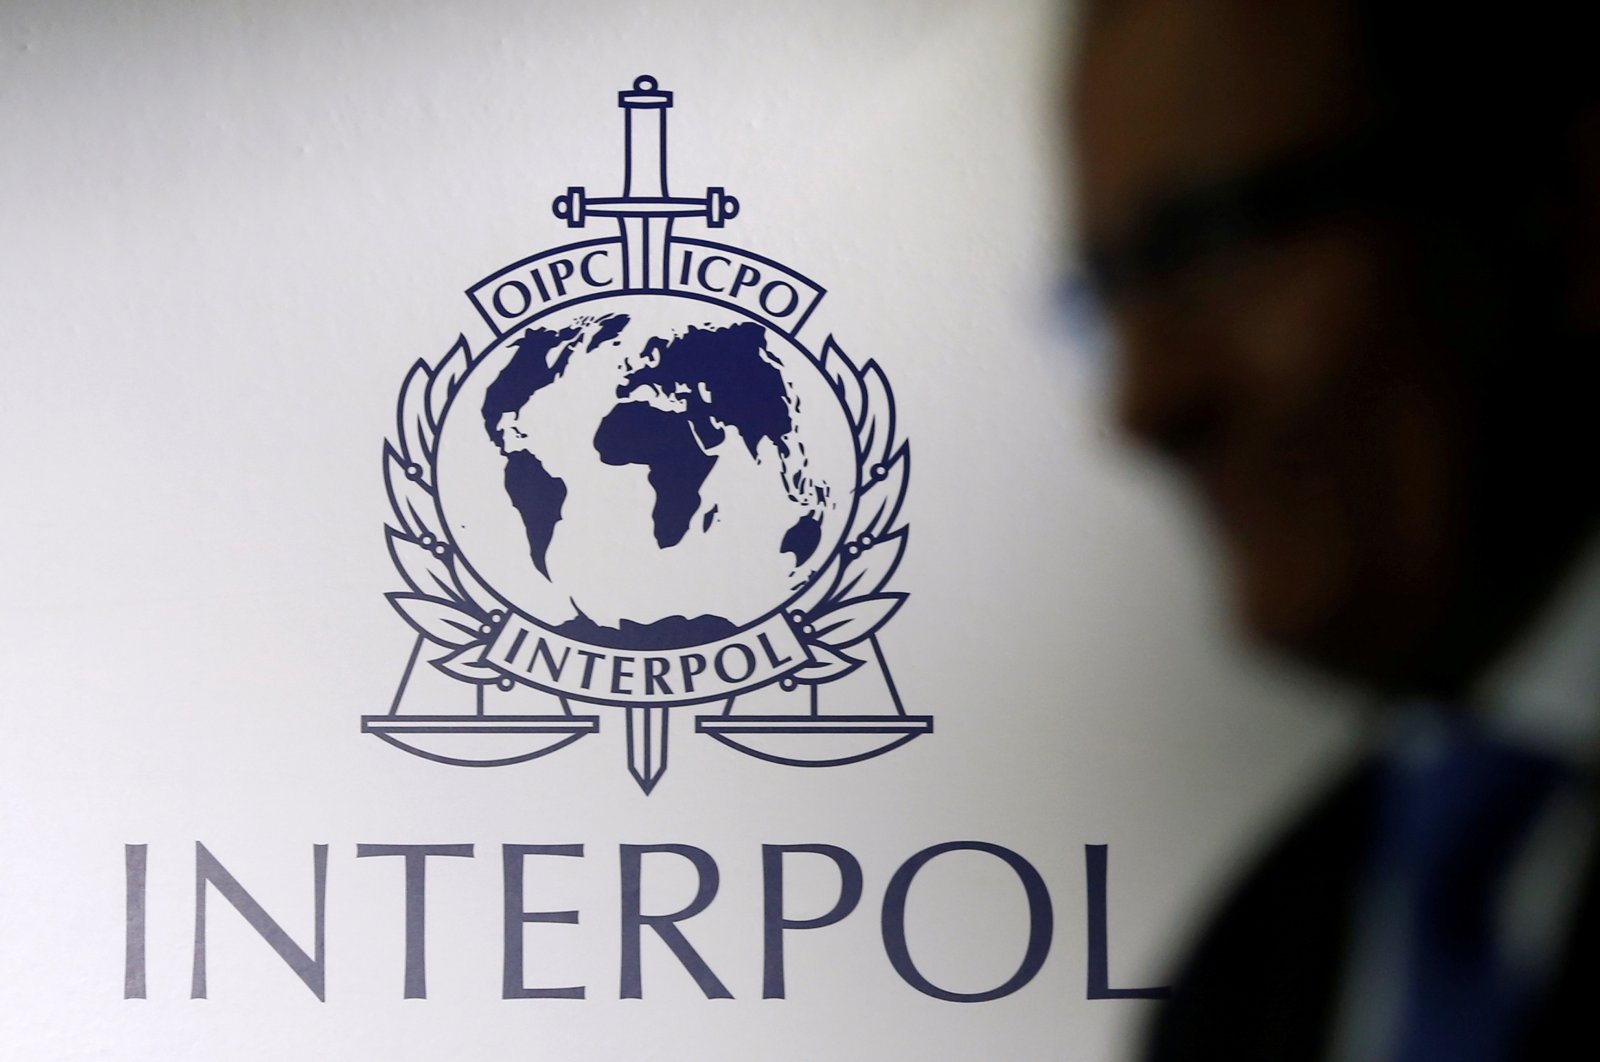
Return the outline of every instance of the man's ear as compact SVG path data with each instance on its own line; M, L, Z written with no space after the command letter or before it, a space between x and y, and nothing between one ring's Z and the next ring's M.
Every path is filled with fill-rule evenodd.
M1577 335L1600 339L1600 103L1588 108L1571 127L1569 147L1572 170L1571 200L1562 240L1567 259L1568 285L1566 311L1569 324Z

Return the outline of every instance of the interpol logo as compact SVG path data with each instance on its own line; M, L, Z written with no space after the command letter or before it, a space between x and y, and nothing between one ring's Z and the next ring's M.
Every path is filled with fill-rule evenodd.
M393 515L387 545L407 589L387 596L417 635L389 713L363 717L363 729L409 752L450 765L495 766L535 759L600 730L593 705L623 709L629 771L648 794L666 769L670 714L693 709L695 731L770 762L810 767L847 764L882 754L932 729L932 718L905 713L877 636L907 598L890 587L908 541L901 513L911 464L887 379L874 361L857 367L829 335L816 355L799 336L825 292L809 279L761 255L673 232L690 218L717 230L739 214L739 201L715 186L698 198L668 193L666 119L673 95L643 76L618 98L626 122L623 194L599 199L573 186L552 207L570 228L614 220L619 234L550 249L503 268L467 290L492 337L475 352L464 334L437 363L416 362L401 389L396 435L385 445L384 470Z

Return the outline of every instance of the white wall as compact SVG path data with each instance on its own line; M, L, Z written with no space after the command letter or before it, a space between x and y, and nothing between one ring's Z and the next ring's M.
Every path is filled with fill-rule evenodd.
M1109 844L1113 983L1159 982L1191 913L1262 824L1338 757L1349 723L1306 690L1231 650L1190 518L1159 474L1118 448L1103 412L1104 367L1075 346L1051 300L1067 262L1057 114L1058 6L1047 2L8 3L0 12L0 707L0 1053L17 1058L375 1058L1110 1059L1156 1003L1084 1000L1084 844ZM830 289L812 327L889 372L915 456L904 608L882 637L909 710L936 715L937 732L877 761L820 772L773 767L680 732L668 777L648 799L624 775L620 719L557 757L477 772L414 760L358 732L358 717L385 709L411 637L381 596L397 586L380 531L388 516L378 458L409 363L438 357L475 320L462 289L505 263L571 238L547 205L569 183L613 191L621 146L614 94L643 72L674 91L672 177L679 190L726 184L745 209L719 238L784 261ZM1039 978L992 1003L948 1004L916 993L890 970L876 924L886 878L918 848L958 838L1005 844L1038 866L1056 903L1055 947ZM708 1003L662 948L646 949L646 999L617 1000L617 844L670 841L705 847L722 866L722 897L686 930L737 998ZM930 977L970 992L1003 981L1021 953L1021 890L997 864L973 856L930 868L910 911L913 946ZM790 941L787 1000L760 1000L760 844L839 843L862 859L867 896L844 924ZM210 1000L188 1000L195 840L204 841L297 940L310 939L310 845L330 844L328 1002L318 1003L214 893L210 902ZM585 843L588 858L550 871L530 905L581 909L580 926L530 929L529 983L586 983L585 1001L500 1000L500 843ZM428 1001L400 1000L400 872L391 860L355 860L355 843L474 842L478 857L431 868ZM124 843L150 844L149 1000L122 998Z

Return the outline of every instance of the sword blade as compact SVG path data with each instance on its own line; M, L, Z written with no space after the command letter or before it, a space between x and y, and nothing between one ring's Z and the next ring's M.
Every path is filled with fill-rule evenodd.
M668 728L667 709L659 706L629 706L626 710L626 726L629 771L645 793L649 794L666 770Z

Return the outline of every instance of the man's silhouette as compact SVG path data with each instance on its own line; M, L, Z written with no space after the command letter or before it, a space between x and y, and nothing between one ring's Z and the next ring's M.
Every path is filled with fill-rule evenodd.
M1535 1L1497 10L1385 0L1092 0L1083 12L1071 107L1085 265L1119 343L1120 414L1128 430L1184 470L1219 531L1241 624L1262 642L1383 694L1389 716L1371 753L1247 872L1195 949L1151 1042L1157 1059L1459 1059L1589 1057L1588 1002L1600 984L1600 887L1591 868L1600 817L1588 789L1600 726L1600 507L1595 378L1600 343L1600 76L1575 9Z

